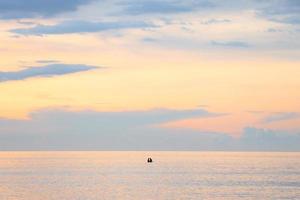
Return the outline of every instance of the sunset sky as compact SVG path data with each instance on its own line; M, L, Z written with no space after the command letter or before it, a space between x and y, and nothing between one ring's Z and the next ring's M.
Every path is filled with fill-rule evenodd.
M138 0L0 0L0 150L184 150L245 150L300 151L300 0L271 0L267 1L247 0L226 1L220 0L163 0L159 1Z

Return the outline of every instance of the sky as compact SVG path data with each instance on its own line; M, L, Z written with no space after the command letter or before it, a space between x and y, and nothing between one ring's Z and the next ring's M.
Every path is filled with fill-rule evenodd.
M270 0L266 1L248 0L225 1L221 0L94 0L0 0L0 150L179 150L246 151L300 151L300 0Z

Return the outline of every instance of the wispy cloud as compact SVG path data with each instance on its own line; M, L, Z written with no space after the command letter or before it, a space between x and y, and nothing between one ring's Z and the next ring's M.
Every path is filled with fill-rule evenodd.
M266 15L274 15L299 14L300 10L300 2L297 0L275 0L271 1L268 1L266 6L264 6L261 10L262 13Z
M279 18L280 19L272 18L271 20L276 22L288 24L296 25L300 24L300 14L296 16L294 16Z
M211 44L214 46L226 47L237 48L249 48L250 46L249 44L241 41L223 41L225 42L221 41L211 41Z
M37 60L36 63L46 64L51 63L57 63L60 61L54 60Z
M239 41L211 41L207 42L202 40L197 40L197 38L178 37L174 37L171 36L167 37L145 37L140 40L146 44L153 44L166 47L169 48L184 49L189 50L197 50L201 49L214 47L232 49L247 49L253 46L245 42Z
M58 0L25 0L27 1L21 0L0 0L0 18L5 19L15 19L26 18L41 17L39 16L46 17L50 17L64 12L76 10L78 6L86 4L94 0L62 0L64 1Z
M33 27L27 28L22 28L10 30L10 32L17 34L24 35L51 35L60 34L83 33L88 33L105 31L110 30L132 29L139 28L146 28L155 27L154 25L149 23L137 21L130 21L126 22L122 21L112 22L99 22L79 21L66 21L53 25L37 25Z
M159 40L154 38L148 37L146 37L142 39L143 42L147 42L151 43L154 42L152 43L156 42L159 42Z
M214 7L214 4L209 1L205 0L193 1L188 0L184 1L170 0L161 1L137 0L139 1L133 0L135 1L124 1L120 4L124 7L121 12L124 14L131 15L135 15L156 14L163 14L182 13L189 12L201 9L205 9Z
M283 30L274 28L269 28L268 27L267 32L272 33L278 33L283 32Z
M201 24L208 25L214 24L227 23L231 22L231 20L225 19L210 19L208 20L202 21Z
M34 67L27 68L19 71L0 72L0 82L15 80L21 80L34 77L48 77L61 75L68 74L95 69L100 67L78 64L49 64L49 65Z
M295 119L300 118L300 113L294 112L282 112L278 113L275 113L268 116L263 120L264 123L268 123L280 121L287 120Z
M272 21L289 24L300 24L300 19L299 21L300 15L300 1L296 0L280 0L276 1L269 1L267 5L262 8L257 9L258 15L264 17Z

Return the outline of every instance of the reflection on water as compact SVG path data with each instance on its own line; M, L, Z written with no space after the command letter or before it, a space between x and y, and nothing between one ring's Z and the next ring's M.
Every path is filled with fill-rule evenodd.
M227 199L300 199L300 153L261 153L205 152L0 152L0 200L82 200L105 199ZM152 157L154 163L147 163L147 157Z

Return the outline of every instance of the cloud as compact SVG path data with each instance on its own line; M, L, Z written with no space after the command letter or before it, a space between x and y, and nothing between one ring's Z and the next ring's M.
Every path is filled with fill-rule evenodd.
M36 23L31 21L24 21L18 20L18 23L24 25L36 25Z
M290 24L295 25L300 24L300 18L299 20L300 14L296 16L294 16L286 17L278 19L274 18L271 19L271 20L276 22Z
M231 20L225 19L211 19L201 22L201 24L208 25L214 24L227 23L231 22Z
M118 128L122 128L134 126L155 125L171 121L189 118L202 117L214 117L220 115L216 113L211 113L203 109L174 110L170 109L156 109L141 111L132 111L106 112L88 111L74 112L63 110L53 110L44 110L32 113L31 116L32 119L37 119L44 115L51 118L53 115L57 115L58 118L55 117L55 120L59 118L64 119L72 118L77 119L81 119L87 123L91 123L96 122L100 125L107 126L108 128L116 128L114 125L110 127L111 123L114 122L118 124Z
M53 25L37 25L33 27L27 28L23 28L10 30L10 32L21 35L50 35L61 34L82 33L88 33L105 31L110 30L130 29L135 28L145 28L156 27L152 24L141 22L134 21L128 22L99 22L79 21L66 21Z
M209 142L206 140L213 140L214 136L207 136L208 139L194 139L199 136L193 132L183 134L183 131L169 130L161 128L157 125L168 121L199 117L213 117L217 115L201 109L181 110L161 109L157 109L142 111L105 112L87 111L76 112L58 109L52 110L44 110L35 112L30 115L31 120L14 120L0 119L0 149L101 149L141 149L154 148L159 149L182 148L192 148L199 144Z
M51 63L57 63L60 61L54 60L37 60L36 63L46 64Z
M25 0L27 1L21 0L0 0L0 18L5 19L19 19L23 18L46 17L50 17L64 12L71 11L75 11L78 7L78 6L86 4L92 1L93 0L62 0L64 1L58 0Z
M142 38L143 43L144 42L146 42L153 43L151 42L155 43L160 41L159 40L154 38L148 37L144 37L146 38Z
M219 113L212 113L206 110L200 109L181 110L163 109L157 109L141 111L97 112L98 111L71 111L58 109L36 111L30 115L31 120L16 120L0 119L0 149L3 150L210 150L265 151L300 151L300 134L292 134L263 129L258 129L251 127L245 128L243 135L239 138L234 138L226 134L209 132L201 132L194 130L182 128L166 128L157 125L166 122L191 118L207 118L218 117Z
M206 49L211 50L212 48L210 47L218 47L230 49L247 49L253 46L245 42L239 41L212 41L208 42L197 38L179 37L174 37L170 35L171 36L153 37L144 37L140 39L140 41L146 44L153 45L157 45L165 47L165 48L187 50L201 50Z
M262 121L265 123L269 123L279 121L295 119L300 118L300 113L294 112L281 112L279 113L275 113L267 117Z
M250 46L249 44L241 41L225 41L227 42L219 41L211 41L211 44L214 46L226 47L237 48L249 48Z
M246 150L267 151L300 151L300 134L295 134L265 129L259 129L252 127L246 127L242 136L239 140L239 146L243 147Z
M98 68L99 67L94 66L78 64L49 64L49 65L34 67L27 68L19 71L3 72L0 71L0 82L15 80L23 80L28 78L37 77L48 77L60 75L69 74L84 71L86 71Z
M300 1L298 0L276 0L278 1L273 0L275 1L270 1L267 5L262 8L259 8L258 11L259 16L262 16L272 21L289 24L300 24L300 19L299 21L300 15Z
M275 33L284 32L280 29L272 28L268 28L267 31L268 32L273 33Z
M168 0L164 1L159 1L140 0L136 1L127 1L120 3L123 7L122 13L124 14L131 15L135 15L156 14L163 14L182 13L194 11L200 9L205 9L214 7L214 4L209 1L205 1L201 0L197 1L192 1L186 0L188 1L172 1Z
M269 1L270 3L262 9L262 13L263 11L265 15L276 15L295 14L299 14L300 10L300 4L299 0L272 0L274 1Z

